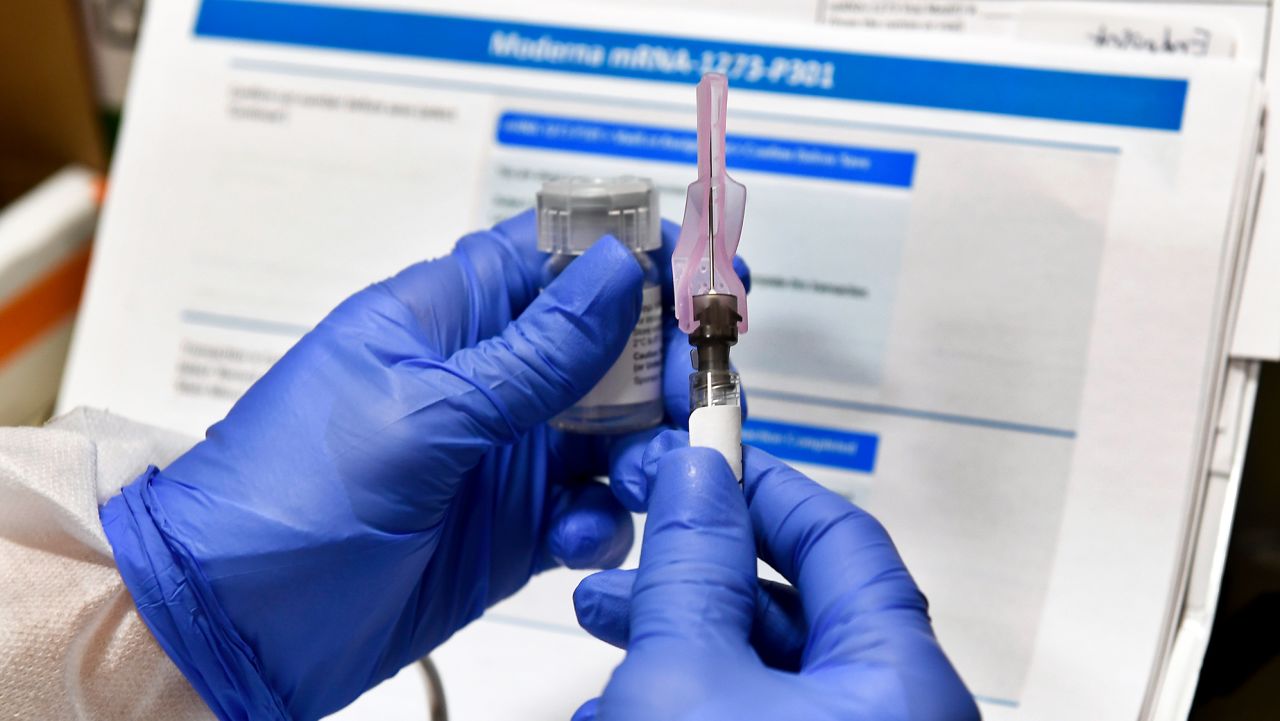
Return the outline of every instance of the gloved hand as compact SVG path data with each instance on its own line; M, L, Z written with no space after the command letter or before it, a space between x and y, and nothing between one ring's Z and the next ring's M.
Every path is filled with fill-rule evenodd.
M219 717L313 719L333 711L429 651L494 603L518 590L532 574L560 563L576 567L614 567L626 556L634 536L631 520L606 487L589 479L607 473L610 459L637 457L651 433L632 439L564 435L544 424L591 388L619 355L640 312L643 271L627 249L611 238L600 241L539 294L544 255L536 251L533 215L529 213L461 240L448 257L418 265L350 297L286 354L191 451L162 471L150 470L100 511L116 560L140 612L160 643ZM667 406L687 414L687 348L669 349L668 360L686 369L666 372ZM669 261L674 226L666 227L665 254Z
M687 437L672 431L658 437L638 461L650 482L647 495L648 514L639 569L631 571L607 571L585 578L574 595L579 621L593 635L627 649L626 658L614 673L601 698L587 702L573 721L667 720L734 721L789 719L859 721L923 721L979 719L976 704L934 638L925 602L882 526L871 516L777 460L754 448L744 448L744 495L722 457L710 449L687 448ZM764 584L756 578L756 548L766 561L795 585Z

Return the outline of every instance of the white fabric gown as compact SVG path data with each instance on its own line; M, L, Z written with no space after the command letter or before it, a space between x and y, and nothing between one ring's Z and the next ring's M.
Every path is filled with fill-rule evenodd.
M213 719L213 715L150 634L117 570L99 519L98 506L153 464L163 467L194 444L194 440L97 411L77 410L41 428L0 428L0 717L8 719L162 719L178 721Z

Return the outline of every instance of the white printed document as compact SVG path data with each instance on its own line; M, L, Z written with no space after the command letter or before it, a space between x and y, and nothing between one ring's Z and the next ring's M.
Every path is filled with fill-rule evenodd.
M1128 54L1132 56L1232 57L1255 66L1264 78L1280 76L1280 16L1275 11L1275 0L1105 0L1066 0L875 0L644 0L649 4L694 7L738 14L746 12L759 17L878 32L947 34L983 38L1013 38L1096 49L1101 52ZM1256 226L1232 348L1234 357L1280 361L1280 184L1270 183L1262 188L1255 220ZM1280 173L1276 154L1263 158L1271 178ZM1271 113L1268 136L1280 134L1280 120ZM1273 107L1280 99L1273 82L1268 90L1268 101ZM598 0L618 4L636 4L636 0Z
M197 434L221 416L252 381L344 296L419 259L445 254L461 234L529 207L542 180L572 174L649 176L661 190L663 214L678 220L694 169L694 81L711 69L730 76L728 168L749 190L741 250L753 267L752 330L734 350L751 403L743 439L786 459L873 512L885 523L930 602L939 637L989 719L1137 719L1149 714L1172 638L1222 384L1262 110L1256 67L1226 58L1143 58L1012 40L875 33L665 10L542 2L534 12L519 4L340 1L176 0L151 5L62 405L91 405ZM455 719L563 719L600 690L622 655L576 628L570 596L580 574L551 571L434 653ZM343 713L342 718L422 717L421 689L411 669Z

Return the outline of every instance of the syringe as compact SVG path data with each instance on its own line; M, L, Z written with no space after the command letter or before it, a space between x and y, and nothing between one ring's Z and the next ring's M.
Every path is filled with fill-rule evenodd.
M737 476L741 480L741 430L740 379L730 366L729 349L747 329L747 309L745 289L732 264L740 238L745 207L745 188L725 173L725 117L727 106L727 77L719 73L704 74L697 87L697 145L698 179L688 186L685 216L672 262L675 285L675 311L681 330L689 335L694 371L690 378L691 413L689 423L691 445L714 448L723 454Z

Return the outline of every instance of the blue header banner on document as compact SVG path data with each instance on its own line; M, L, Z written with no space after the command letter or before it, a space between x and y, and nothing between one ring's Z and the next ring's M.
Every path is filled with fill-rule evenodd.
M505 112L498 122L497 141L504 145L688 164L696 164L697 137L695 132L661 127L612 123L582 119ZM730 134L726 139L725 160L729 168L787 175L910 188L915 164L915 154L911 152L835 145Z
M204 0L195 28L197 36L272 43L667 82L694 83L706 71L724 72L736 88L816 97L1173 131L1180 130L1188 83L1183 79L1127 76L838 52L816 49L727 42L687 37L650 35L393 10L250 0Z
M756 419L748 419L743 423L742 436L743 443L759 448L781 459L867 473L874 472L879 438L874 434Z

